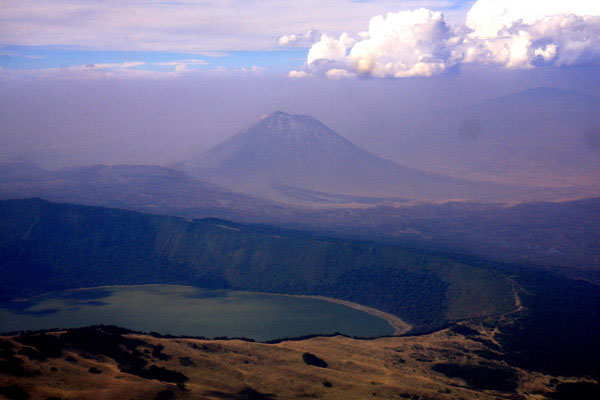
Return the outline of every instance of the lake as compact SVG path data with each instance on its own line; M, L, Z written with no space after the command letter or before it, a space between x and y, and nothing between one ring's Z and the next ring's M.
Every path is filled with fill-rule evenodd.
M100 324L111 324L138 331L177 335L201 336L209 338L224 336L231 337L245 337L260 341L311 334L330 334L338 332L352 336L369 337L392 334L395 330L383 319L347 306L317 299L291 296L223 290L207 290L184 286L162 285L144 285L140 286L116 286L58 291L23 300L0 303L0 332L78 327Z

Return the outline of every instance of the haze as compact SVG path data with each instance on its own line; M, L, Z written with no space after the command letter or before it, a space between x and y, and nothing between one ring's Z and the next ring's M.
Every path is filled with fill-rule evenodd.
M78 165L132 163L161 165L183 159L208 148L254 122L263 114L281 109L287 112L312 115L346 138L374 153L397 162L423 167L436 157L436 153L426 151L432 132L419 129L442 111L472 106L486 100L542 86L574 90L594 96L600 94L600 75L596 68L581 68L566 70L552 68L542 71L505 71L480 68L432 78L414 78L391 81L374 79L333 81L324 79L296 80L275 75L220 77L193 76L164 79L117 79L105 78L89 80L3 80L0 96L2 161L27 160L48 168ZM458 133L446 139L457 145L476 148L472 140L467 140ZM592 136L587 149L582 138L578 152L587 158L594 150ZM542 116L532 106L529 112L533 124ZM589 119L587 132L593 132L598 125L598 120ZM457 126L464 116L456 112ZM483 153L481 157L499 157L495 154ZM556 103L557 110L549 109L544 113L559 111L561 105ZM417 151L419 163L412 154Z

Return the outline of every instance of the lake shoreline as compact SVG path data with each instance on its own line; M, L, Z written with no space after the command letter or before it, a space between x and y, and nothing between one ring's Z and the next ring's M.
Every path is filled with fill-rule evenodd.
M291 296L305 298L310 298L334 303L346 306L366 313L378 317L387 321L390 326L394 329L393 335L401 335L406 333L412 329L412 325L393 315L380 310L348 301L321 296L303 295L289 295L283 294L283 296Z
M265 295L295 298L322 301L343 306L369 315L384 321L394 332L390 335L401 335L412 329L412 326L399 318L395 316L376 309L348 301L344 300L315 295L301 295L259 292L238 290L232 292L237 292L241 294L258 295ZM230 292L233 290L227 289L217 289L215 290L186 285L179 285L156 283L150 284L128 285L106 285L90 287L58 290L51 291L24 298L13 299L12 302L25 302L31 300L35 300L45 296L50 296L58 292L75 292L98 289L115 290L122 288L153 287L176 288L185 289L205 290L217 292Z

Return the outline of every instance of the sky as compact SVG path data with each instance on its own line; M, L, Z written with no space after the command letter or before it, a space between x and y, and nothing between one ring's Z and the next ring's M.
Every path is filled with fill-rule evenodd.
M85 0L0 1L0 161L16 158L36 159L50 168L76 164L132 162L166 164L202 151L255 121L260 115L277 110L313 115L346 137L373 152L392 158L389 143L398 143L398 122L423 112L468 105L539 86L573 90L600 97L600 1L578 0L370 0L229 0L173 1Z
M187 0L173 1L87 0L23 1L1 0L0 6L0 66L6 76L39 76L45 74L80 75L169 76L191 73L265 73L299 78L324 75L328 78L433 76L469 64L492 64L510 68L531 68L547 65L569 66L595 64L600 58L600 2L585 0L404 0L306 0L302 2L287 0Z
M469 2L441 0L419 1L384 1L312 0L301 2L286 0L257 0L149 1L145 2L122 0L31 1L19 2L2 0L0 18L0 67L9 72L25 71L79 75L95 69L130 76L142 76L147 71L166 76L198 71L204 73L230 71L243 73L247 71L286 74L303 63L311 43L298 41L280 46L280 37L314 32L314 40L322 33L339 34L345 31L357 33L367 27L368 21L364 16L373 16L393 10L406 10L423 7L441 10L458 19L462 19Z

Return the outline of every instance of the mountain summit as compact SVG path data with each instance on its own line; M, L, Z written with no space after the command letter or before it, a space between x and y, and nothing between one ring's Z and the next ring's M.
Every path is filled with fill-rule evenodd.
M384 159L363 150L310 116L288 114L278 111L262 117L254 124L214 147L194 157L171 166L203 180L209 181L235 191L280 201L298 203L331 201L342 202L364 202L374 198L395 199L447 200L452 199L508 199L505 187L470 182L406 167Z

